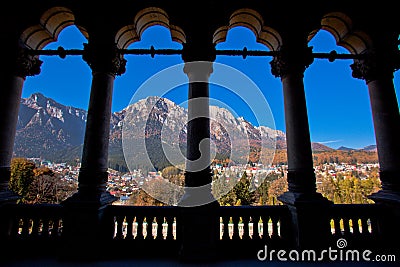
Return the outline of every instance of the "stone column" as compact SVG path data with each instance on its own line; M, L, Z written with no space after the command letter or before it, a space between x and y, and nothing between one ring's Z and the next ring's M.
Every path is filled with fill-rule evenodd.
M387 49L381 53L373 50L365 52L366 58L361 60L357 60L351 65L353 77L365 80L368 88L377 148L378 158L380 170L381 190L369 196L369 198L382 207L383 213L381 224L381 231L383 236L384 244L390 246L400 238L400 231L398 227L398 223L400 219L400 119L399 108L393 82L393 71L400 66L400 56L398 51L391 53L389 51L396 51L397 47L393 50Z
M189 80L188 105L187 146L187 157L185 177L185 193L178 204L181 208L180 218L178 224L178 238L182 241L181 245L180 256L182 261L193 262L214 260L217 254L216 247L216 243L219 237L219 219L217 215L218 203L212 195L211 190L212 175L210 168L210 130L209 107L209 77L213 70L212 66L216 56L214 46L210 44L195 43L197 44L185 44L182 57L185 62L184 71L188 76Z
M85 45L83 58L88 64L92 70L92 82L86 126L82 158L82 163L78 179L79 184L77 193L63 203L67 211L67 216L65 224L65 233L67 241L67 246L75 246L74 256L80 258L91 258L101 256L103 247L102 244L103 239L112 238L112 232L106 232L105 229L113 229L112 225L104 226L104 212L106 206L116 200L106 189L108 178L108 150L112 99L114 79L116 75L124 74L126 61L118 52L115 46L107 43L97 43ZM95 254L90 253L84 248L87 246L97 246L99 250L91 249ZM77 246L82 249L76 249Z
M15 136L21 98L22 90L26 76L31 76L39 74L42 61L36 56L29 55L23 48L18 48L16 53L11 55L6 55L6 58L10 60L6 65L7 67L2 71L1 80L2 87L0 101L0 205L18 199L18 196L14 193L10 191L8 186L10 178L10 166L13 153Z
M111 112L113 88L115 76L123 74L125 71L126 60L117 52L116 47L108 48L97 48L90 45L85 45L85 51L83 58L92 69L92 83L88 111L83 149L82 158L82 164L80 169L78 194L85 200L93 201L100 205L107 204L115 200L106 190L106 186L108 179L108 152Z
M399 108L393 82L394 63L395 54L392 59L371 51L366 53L366 59L356 61L351 65L353 77L365 80L368 87L377 148L380 171L380 177L382 190L370 197L375 200L400 202L400 119Z
M293 227L293 233L295 237L295 245L301 247L312 247L317 246L325 242L330 229L327 229L328 223L325 224L325 218L322 212L329 202L320 194L316 192L316 180L313 167L312 152L304 87L303 80L304 71L313 61L312 52L310 48L303 46L296 47L283 47L271 62L271 70L273 75L281 78L283 88L284 106L286 129L287 155L288 159L288 191L278 197L279 200L288 205L292 213Z
M188 76L189 80L188 97L188 112L187 135L187 155L185 178L185 196L180 202L180 206L199 206L213 201L211 193L211 185L212 179L210 167L211 160L210 157L210 130L209 97L209 85L208 83L209 77L213 70L212 62L187 62L184 67L184 71Z

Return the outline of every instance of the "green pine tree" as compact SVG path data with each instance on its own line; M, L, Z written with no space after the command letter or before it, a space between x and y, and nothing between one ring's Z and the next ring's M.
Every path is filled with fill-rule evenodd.
M28 160L24 158L13 158L11 162L11 175L9 183L9 188L17 194L22 197L19 201L23 201L28 195L30 186L34 179L34 172L35 166L34 162Z

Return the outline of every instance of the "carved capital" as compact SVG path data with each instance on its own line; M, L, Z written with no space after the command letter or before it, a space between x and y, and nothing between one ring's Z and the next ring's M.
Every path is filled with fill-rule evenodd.
M84 52L82 57L84 61L86 61L90 67L94 72L102 72L109 73L113 75L122 75L126 70L126 64L127 60L123 56L118 50L116 46L111 49L104 51L104 49L97 49L93 45L89 44L84 44Z
M400 62L400 55L398 51L393 53L384 53L380 54L373 50L369 50L363 54L365 58L354 60L354 63L350 65L352 72L352 77L365 80L367 84L371 81L386 77L393 78L393 72L399 68Z
M211 62L188 62L186 63L185 63L183 71L188 75L190 83L191 82L208 82L210 74L213 72L213 63Z
M15 75L20 76L18 77L26 78L26 76L32 76L40 74L43 61L40 60L38 56L29 54L27 49L20 48L17 54L15 69Z
M313 62L312 47L305 47L304 46L302 50L288 49L284 47L279 50L277 54L270 63L271 65L271 70L272 74L276 77L283 77L290 73L304 73L305 69Z

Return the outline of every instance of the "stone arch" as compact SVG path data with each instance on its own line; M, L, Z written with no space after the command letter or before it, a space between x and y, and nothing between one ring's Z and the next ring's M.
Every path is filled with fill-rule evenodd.
M32 26L27 29L22 33L20 38L23 44L28 48L35 50L39 50L44 48L49 43L57 41L59 35L62 30L67 27L75 24L75 17L73 13L70 9L63 7L54 7L49 9L41 16L39 24ZM88 38L88 34L86 30L82 27L77 26L77 27L87 40Z
M245 27L249 29L253 32L256 37L256 41L268 47L272 51L278 51L282 44L282 40L280 35L277 31L270 27L264 25L264 21L262 17L259 13L254 10L247 8L239 9L232 13L229 20L228 26L223 26L217 29L214 33L213 38L213 42L217 44L225 41L229 29L239 26Z
M323 16L321 20L321 25L320 29L326 30L334 36L337 45L343 47L348 50L352 54L360 54L364 52L372 47L372 41L370 37L365 33L361 31L357 31L353 30L353 24L350 18L346 15L340 12L332 12ZM312 39L318 31L319 29L313 31L308 38L308 42Z
M152 26L157 25L165 27L170 30L172 40L181 44L186 43L186 36L183 30L179 27L175 25L170 24L168 15L163 9L155 7L149 7L142 10L138 12L134 18L133 24L125 26L118 31L115 38L115 41L119 49L125 49L131 44L140 40L143 33L146 29Z

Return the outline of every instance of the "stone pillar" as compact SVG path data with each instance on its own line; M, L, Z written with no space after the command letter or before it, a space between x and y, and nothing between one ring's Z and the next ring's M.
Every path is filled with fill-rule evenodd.
M286 130L287 153L288 161L288 191L277 198L288 206L291 211L293 224L293 232L295 239L295 246L302 247L318 247L327 241L329 230L327 220L323 211L330 202L320 194L316 192L316 180L313 167L312 152L310 137L307 111L303 80L304 71L313 61L312 52L310 48L303 46L296 47L283 47L271 62L271 70L273 75L282 79Z
M108 178L108 150L112 99L114 79L116 75L124 74L126 61L118 52L115 46L101 43L95 43L95 45L91 44L85 45L83 59L88 63L92 70L92 83L88 111L82 158L82 163L78 179L79 184L77 193L63 203L67 211L67 216L65 224L65 235L68 241L66 246L74 246L74 256L80 259L97 257L102 255L103 251L102 243L103 239L112 238L112 232L106 232L105 229L113 229L112 225L104 226L104 212L106 206L116 200L106 189ZM94 255L84 248L88 247L98 246L98 249L91 249Z
M384 217L387 221L383 222L381 230L386 233L385 240L392 240L397 242L400 237L400 232L398 229L398 223L400 219L400 132L400 119L399 108L393 82L393 71L400 66L400 56L398 52L389 53L392 51L397 51L397 47L393 50L387 49L382 53L372 50L365 53L365 59L357 60L351 65L353 77L365 80L368 87L377 148L380 170L381 190L369 196L376 203L382 206L382 208L387 210ZM387 244L394 244L390 242L384 242Z
M19 198L16 194L9 190L8 186L10 178L10 166L13 153L15 136L21 98L22 90L26 76L31 76L39 74L42 61L36 56L29 55L25 49L18 48L15 54L6 55L6 58L10 60L6 64L7 67L2 71L1 80L2 87L0 101L0 205L11 201L12 202Z
M108 48L97 48L90 45L85 45L85 51L83 58L89 65L92 70L92 83L88 111L83 149L82 158L82 164L80 169L78 194L82 199L95 202L100 205L107 204L115 200L106 190L106 186L108 179L108 151L111 113L112 99L114 80L116 75L124 74L126 61L123 56L117 53L116 47Z
M383 55L376 54L373 50L366 53L366 59L356 61L351 65L353 77L365 80L368 87L377 148L380 171L380 175L382 190L370 197L375 200L400 202L400 120L399 109L393 82L394 62Z
M217 215L218 203L212 195L211 190L212 175L210 168L210 130L209 107L209 77L213 70L212 66L215 59L215 49L213 45L189 44L185 44L183 51L183 59L185 62L184 71L189 77L187 141L187 156L185 178L185 193L178 204L181 208L180 219L178 223L178 238L181 242L180 256L182 261L193 262L214 260L217 254L216 247L216 243L219 237L219 219Z
M185 178L186 195L180 202L181 206L197 206L210 203L211 191L211 185L212 179L210 167L210 130L209 97L209 85L208 83L209 77L213 70L212 62L187 62L184 67L184 71L188 76L189 80L188 97L188 112L187 135L187 155Z

